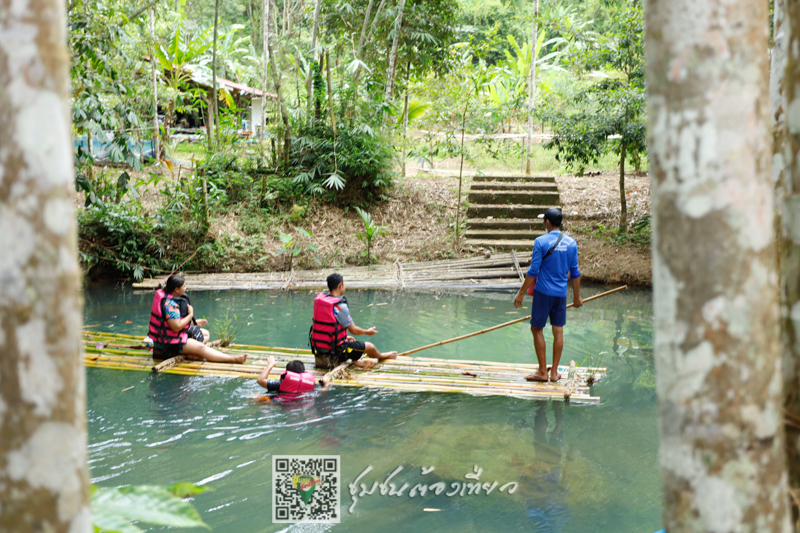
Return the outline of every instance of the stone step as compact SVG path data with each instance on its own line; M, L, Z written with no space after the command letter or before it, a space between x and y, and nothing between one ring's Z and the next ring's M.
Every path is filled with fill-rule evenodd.
M480 190L478 191L471 191L468 197L470 203L481 204L491 204L510 205L515 204L538 205L560 205L560 195L556 192L539 192L517 191Z
M480 218L491 217L503 219L536 219L539 214L543 214L549 208L558 206L556 205L525 205L513 204L509 205L497 204L472 204L468 207L467 218Z
M543 232L543 219L516 219L482 218L467 219L467 229L495 229L518 230L531 230Z
M548 182L555 183L555 176L502 176L484 175L482 176L475 176L472 180L483 181L496 181L519 182Z
M503 240L493 241L481 239L465 239L465 245L480 248L491 248L497 251L502 250L506 251L513 250L521 252L531 253L534 242L533 240ZM523 273L528 269L523 268Z
M554 192L558 192L557 184L546 182L509 182L487 181L473 181L471 185L471 190L494 190L517 191L531 191Z
M507 229L474 229L468 228L465 233L466 239L473 239L491 241L503 240L526 241L532 241L544 234L544 230L538 231Z

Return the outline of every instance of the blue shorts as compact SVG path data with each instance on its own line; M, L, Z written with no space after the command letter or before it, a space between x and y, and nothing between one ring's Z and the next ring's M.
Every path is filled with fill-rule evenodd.
M566 323L566 297L556 297L543 294L538 291L534 290L534 293L531 310L531 318L530 323L532 327L540 328L544 328L549 317L551 326L558 327L563 327Z

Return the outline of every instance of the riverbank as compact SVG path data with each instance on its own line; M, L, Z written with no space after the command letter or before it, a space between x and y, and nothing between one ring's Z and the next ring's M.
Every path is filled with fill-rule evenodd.
M256 209L244 204L212 214L202 245L193 246L173 236L171 242L160 244L160 249L172 254L171 260L183 270L213 272L266 272L289 270L290 253L281 253L288 235L302 252L292 258L292 269L332 268L367 264L366 248L359 236L364 230L364 224L353 208L333 206L313 200L270 210ZM439 260L484 255L486 250L457 246L455 236L458 196L458 177L450 174L438 175L425 174L397 180L384 201L373 206L370 213L375 223L383 227L385 233L376 237L370 249L373 263L384 263ZM586 281L651 286L649 245L616 238L614 232L619 216L618 176L609 174L583 177L568 175L556 177L565 217L565 230L578 239L582 274ZM629 221L640 220L649 213L649 178L631 175L627 177ZM140 199L147 213L154 217L163 207L164 195L154 188L138 187ZM96 233L81 231L80 250L87 257L95 257L104 245ZM89 261L85 266L89 278L113 277L121 275L106 263ZM461 222L466 211L465 202L471 179L466 177L462 185ZM75 197L79 209L83 209L83 192ZM155 270L145 271L145 276L164 274ZM307 237L296 228L308 231L312 237Z

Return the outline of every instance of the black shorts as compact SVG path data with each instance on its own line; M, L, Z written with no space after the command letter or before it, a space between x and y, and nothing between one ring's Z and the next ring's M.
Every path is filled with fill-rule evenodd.
M340 354L337 357L329 353L318 352L315 357L315 367L322 369L331 369L340 364L345 362L349 359L353 361L359 360L364 354L366 349L365 342L357 341L345 341L342 345Z
M196 325L191 325L187 330L188 337L198 341L202 343L205 341L204 335L201 328Z
M164 345L158 344L154 344L152 355L155 361L162 361L176 356L181 354L184 344L170 344Z

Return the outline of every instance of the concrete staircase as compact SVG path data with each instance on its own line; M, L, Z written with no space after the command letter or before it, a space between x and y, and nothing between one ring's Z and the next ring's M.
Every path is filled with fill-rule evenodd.
M490 248L497 250L514 250L530 252L535 238L544 233L543 220L536 218L550 207L560 207L560 198L554 177L518 176L512 177L484 176L473 180L468 198L470 203L467 213L466 246Z

